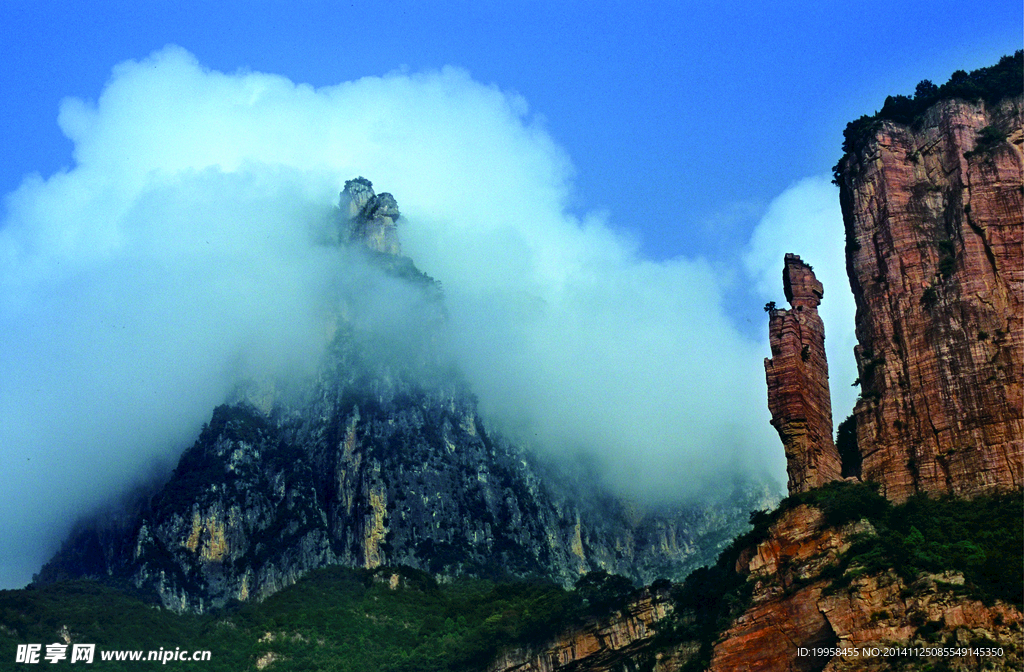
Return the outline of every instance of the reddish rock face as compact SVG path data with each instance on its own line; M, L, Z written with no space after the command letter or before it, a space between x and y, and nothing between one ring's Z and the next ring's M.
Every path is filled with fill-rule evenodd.
M837 527L828 527L820 510L802 505L787 512L771 527L767 538L740 558L737 569L755 583L750 606L723 635L715 647L709 671L757 670L762 672L889 670L893 661L883 656L863 656L864 650L895 644L910 648L935 647L934 641L954 642L945 646L966 646L971 639L986 638L1005 648L1005 657L985 659L996 669L1021 669L1020 632L1024 618L1016 607L999 602L991 605L962 597L953 587L964 580L959 574L920 575L910 586L893 571L863 573L841 590L830 590L832 579L828 571L857 538L875 532L866 520ZM934 659L903 659L901 669L916 670L933 669ZM918 627L925 623L937 624L935 641L925 640ZM979 659L964 659L953 669L980 669ZM815 656L814 647L840 649L845 654Z
M562 633L547 643L534 649L524 648L503 651L488 668L488 672L551 672L571 669L580 672L607 672L626 668L630 661L650 643L656 632L656 624L672 611L666 596L647 592L608 619L591 621ZM696 650L693 646L666 656L655 664L654 672L674 672L677 668L672 662L678 657L685 658Z
M783 275L783 284L790 311L769 307L769 327L772 358L765 360L769 408L772 414L772 423L783 442L786 456L790 493L803 492L841 477L840 458L832 438L832 418L827 365L824 348L824 327L817 309L823 295L823 288L810 267L796 255L786 254Z
M887 498L899 502L920 491L968 496L1021 488L1024 457L1024 402L1022 398L1024 254L1022 97L987 107L953 99L937 103L912 128L887 121L840 162L838 177L847 236L847 265L857 304L857 352L863 394L855 410L863 480L878 482ZM1021 669L1020 633L1024 618L1016 606L968 599L950 586L964 581L960 573L920 574L910 584L893 571L859 571L841 591L832 588L835 565L856 539L875 533L867 520L829 528L819 510L802 505L785 512L771 527L765 540L741 553L736 569L754 584L751 604L716 644L710 670L890 670L892 661L862 653L891 642L918 649L939 640L952 647L986 638L1005 648L1006 658L951 661L954 669ZM770 310L772 359L766 361L772 419L786 447L792 493L825 483L823 464L812 459L824 439L812 437L812 424L828 416L827 368L814 363L823 334L816 311L822 288L798 258L787 255L784 281L791 311ZM930 669L935 660L901 660L901 669ZM837 656L813 658L814 647L840 649ZM826 386L823 396L815 390L821 380ZM937 628L933 637L920 625Z
M847 265L857 304L858 358L862 396L855 409L864 480L879 482L886 497L899 503L915 492L952 493L963 497L1024 486L1024 400L1022 396L1024 256L1021 249L1024 218L1022 207L1022 98L1006 99L991 109L982 104L949 99L934 106L914 128L887 121L839 165L840 192L847 237Z

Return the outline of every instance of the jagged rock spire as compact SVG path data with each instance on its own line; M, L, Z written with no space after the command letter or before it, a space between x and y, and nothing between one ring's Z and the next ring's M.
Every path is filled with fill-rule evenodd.
M772 414L772 424L780 435L786 454L790 493L803 492L841 478L841 460L832 437L832 416L827 364L824 347L824 327L817 310L823 296L823 288L810 267L796 255L786 254L783 275L783 284L786 297L791 306L791 310L777 309L772 303L766 308L770 317L769 329L772 358L765 360L769 408Z
M345 242L360 242L370 248L379 252L396 255L402 254L397 234L396 221L401 217L396 199L389 193L375 194L371 181L361 176L345 182L345 189L341 192L339 206L344 219L341 223L340 239Z

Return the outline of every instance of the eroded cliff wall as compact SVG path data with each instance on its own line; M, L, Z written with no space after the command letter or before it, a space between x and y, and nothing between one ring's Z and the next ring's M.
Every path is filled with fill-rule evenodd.
M857 305L857 354L862 394L855 411L864 480L879 482L886 497L899 502L918 491L966 496L1024 486L1022 442L1024 435L1022 292L1024 276L1022 192L1022 98L1014 95L995 104L951 99L935 104L910 125L881 120L844 158L836 169L847 238L847 266Z

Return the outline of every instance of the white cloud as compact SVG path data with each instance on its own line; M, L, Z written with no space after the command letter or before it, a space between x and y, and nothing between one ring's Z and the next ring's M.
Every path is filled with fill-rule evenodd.
M323 345L322 307L350 262L333 250L310 244L345 180L362 174L400 200L402 245L419 266L444 283L451 316L449 339L487 414L541 450L588 454L605 467L613 484L637 496L671 497L691 493L734 473L767 473L782 480L782 451L767 421L761 345L739 334L721 306L734 274L700 258L649 262L597 215L580 221L565 212L572 165L519 97L475 82L462 70L387 75L316 89L271 74L209 72L180 48L169 47L141 61L120 64L97 101L64 100L58 122L75 144L75 166L50 178L29 177L8 199L0 234L0 330L7 335L0 359L0 422L4 426L0 491L0 557L16 559L0 569L2 584L23 583L80 514L139 479L156 459L174 459L240 374L307 369Z

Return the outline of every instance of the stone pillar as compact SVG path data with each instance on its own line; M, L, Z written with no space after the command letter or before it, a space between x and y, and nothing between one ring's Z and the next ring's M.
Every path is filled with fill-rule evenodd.
M787 459L788 485L790 494L803 492L841 478L841 460L833 440L833 428L827 364L824 347L824 328L817 309L823 295L823 287L814 274L812 268L795 255L786 254L783 275L784 291L791 310L776 309L772 303L768 305L771 358L765 360L769 408L772 415L772 424L780 435Z

